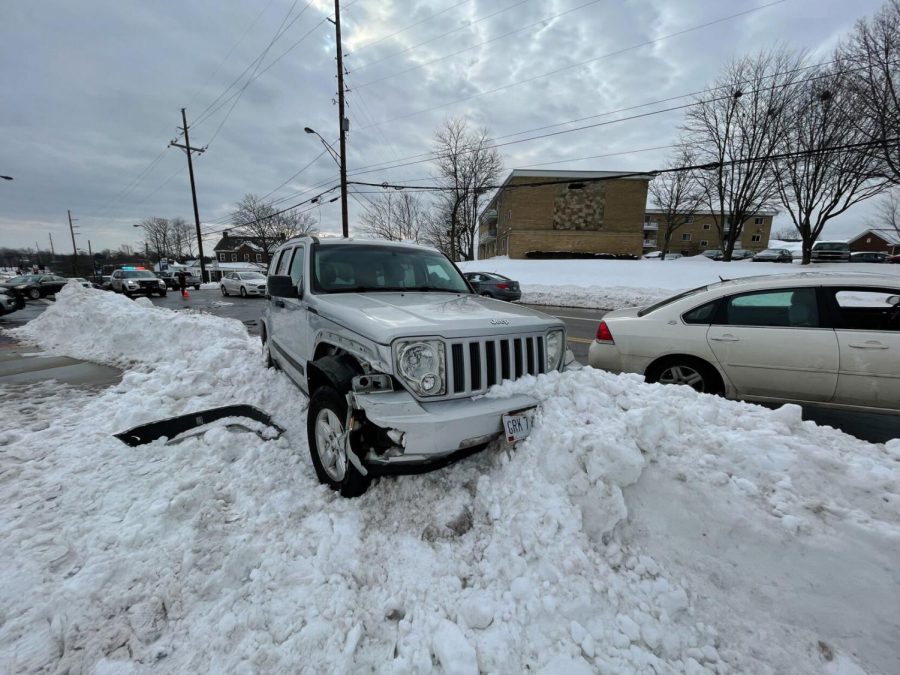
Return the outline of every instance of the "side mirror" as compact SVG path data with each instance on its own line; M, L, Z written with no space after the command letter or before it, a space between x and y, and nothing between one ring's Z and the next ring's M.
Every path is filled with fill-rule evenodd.
M297 297L297 292L293 284L291 276L287 275L274 275L267 278L267 294L272 297L288 298Z
M886 302L893 307L897 307L900 306L900 295L893 295L886 298Z

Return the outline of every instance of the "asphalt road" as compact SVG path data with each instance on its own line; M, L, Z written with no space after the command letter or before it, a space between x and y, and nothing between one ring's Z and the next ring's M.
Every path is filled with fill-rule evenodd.
M165 298L152 297L153 304L175 310L194 310L241 320L252 334L259 334L257 323L265 303L263 298L224 297L216 290L191 291L188 298L182 299L178 292L170 291ZM848 412L807 405L804 409L804 419L843 430L847 433L872 442L882 442L894 438L900 438L900 415L889 415ZM562 319L567 327L569 345L579 363L588 364L588 347L593 339L599 322L605 312L598 310L530 305L534 308ZM10 328L24 323L38 315L51 301L28 302L25 309L0 318L0 327ZM0 358L0 383L4 373L18 380L32 376L9 362L14 353L9 353L5 364ZM35 370L46 370L46 380L54 373L50 362L45 359L34 359ZM116 378L115 374L98 371L96 375L101 379ZM82 377L82 370L75 368L72 376L76 381ZM52 365L70 369L75 365L67 362ZM9 339L0 335L0 347ZM70 370L57 370L58 375Z

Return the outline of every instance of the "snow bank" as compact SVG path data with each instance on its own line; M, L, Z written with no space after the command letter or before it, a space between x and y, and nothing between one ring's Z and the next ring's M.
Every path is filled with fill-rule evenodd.
M28 390L0 389L0 556L7 572L0 579L0 662L6 671L137 672L536 672L540 673L713 672L897 672L900 668L896 552L900 537L900 442L873 446L802 420L792 406L773 411L591 370L524 379L493 390L490 397L528 390L542 401L532 436L511 453L497 446L438 473L382 480L358 500L342 500L316 483L305 442L304 399L280 373L258 368L258 345L237 321L147 307L112 294L67 287L53 306L16 333L53 351L130 367L121 384L97 393L43 384ZM269 411L288 433L275 441L213 425L198 437L128 449L110 435L133 424L225 402L249 402Z
M522 303L607 309L650 304L680 291L719 281L723 278L736 278L766 274L779 274L803 271L827 270L873 272L890 275L893 281L900 279L900 266L867 263L824 264L803 268L799 264L757 263L748 260L731 262L713 261L701 256L669 260L511 260L505 257L459 263L460 268L467 272L495 272L519 281L523 293Z

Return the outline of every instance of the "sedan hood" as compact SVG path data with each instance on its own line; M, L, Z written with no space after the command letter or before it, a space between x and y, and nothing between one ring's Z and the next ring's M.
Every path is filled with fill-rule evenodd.
M476 295L434 292L411 292L407 293L352 293L315 296L311 306L324 316L379 343L386 344L399 337L432 335L446 338L486 336L540 331L563 325L561 320L529 308Z

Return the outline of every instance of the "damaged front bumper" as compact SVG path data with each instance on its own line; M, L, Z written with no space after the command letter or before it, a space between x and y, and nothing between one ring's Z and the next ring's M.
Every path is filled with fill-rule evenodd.
M421 402L405 391L380 391L365 393L354 392L348 395L353 418L362 417L383 432L382 437L392 440L388 448L361 447L365 466L376 471L413 471L433 468L450 462L493 440L502 435L502 415L537 407L538 400L525 394L504 398L471 398L429 402Z

